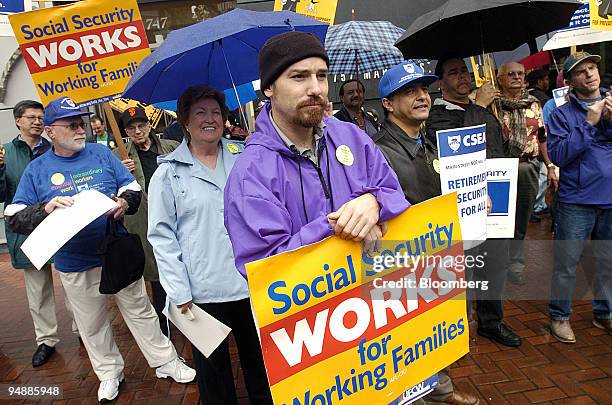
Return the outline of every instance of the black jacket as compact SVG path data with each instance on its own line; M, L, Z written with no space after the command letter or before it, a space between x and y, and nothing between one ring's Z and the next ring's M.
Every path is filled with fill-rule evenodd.
M416 204L431 198L441 195L441 186L439 174L434 168L434 164L439 169L437 158L437 148L421 133L422 142L420 146L416 140L411 138L398 126L386 119L381 126L380 130L373 138L375 144L379 147L389 164L397 175L406 199L412 204Z
M351 123L357 125L356 121L353 118L349 111L344 106L334 114L334 117L342 121ZM379 128L379 124L375 118L367 112L364 111L365 120L369 121L378 131Z
M544 105L551 97L546 94L547 93L538 88L533 88L528 90L530 94L537 98L540 103L541 107L545 106Z
M470 104L464 109L456 105L441 99L436 99L430 111L429 117L426 123L427 138L435 145L437 145L436 135L436 131L478 125L486 123L486 158L501 158L508 157L508 141L503 133L502 127L499 121L489 110L474 104Z

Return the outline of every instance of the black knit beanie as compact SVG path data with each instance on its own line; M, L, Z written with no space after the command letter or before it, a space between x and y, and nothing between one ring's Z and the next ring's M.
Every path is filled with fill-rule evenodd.
M329 60L324 47L318 38L314 34L297 31L289 31L269 38L259 52L259 57L260 87L262 91L268 89L273 82L291 65L297 62L310 57L319 57L325 60L326 63L329 67Z

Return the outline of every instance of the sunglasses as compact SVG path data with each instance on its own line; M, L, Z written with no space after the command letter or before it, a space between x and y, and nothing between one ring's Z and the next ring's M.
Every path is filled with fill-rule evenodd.
M85 122L75 123L77 122L72 122L72 123L64 125L62 124L53 124L48 126L57 126L62 127L69 128L73 131L76 131L78 128L85 129L87 128L87 124Z

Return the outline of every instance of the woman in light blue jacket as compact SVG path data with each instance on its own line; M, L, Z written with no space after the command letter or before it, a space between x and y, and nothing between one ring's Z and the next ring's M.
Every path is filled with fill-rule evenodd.
M175 151L158 159L159 165L149 184L149 223L148 238L153 248L159 270L160 280L167 294L169 305L177 305L183 313L194 304L231 328L235 338L250 400L254 404L273 404L265 370L258 337L251 310L247 283L235 268L231 243L224 225L224 187L230 171L243 148L242 144L221 138L228 111L223 93L206 86L195 86L186 90L178 100L177 117L186 138ZM204 404L237 404L227 338L208 359L192 345L193 354L200 394Z

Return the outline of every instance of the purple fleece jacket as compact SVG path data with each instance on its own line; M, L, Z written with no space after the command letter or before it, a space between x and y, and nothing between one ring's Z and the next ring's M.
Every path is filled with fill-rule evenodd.
M225 189L224 221L232 243L237 269L246 276L244 264L319 241L333 234L326 215L338 209L345 203L365 193L374 194L381 208L380 221L386 221L404 212L410 205L405 198L396 175L370 137L353 124L342 122L336 119L325 119L323 137L319 143L320 175L314 164L305 157L299 157L283 142L270 119L270 103L257 116L256 131L249 139L245 149L231 171ZM340 163L336 157L336 148L342 145L349 146L355 160L350 166Z

